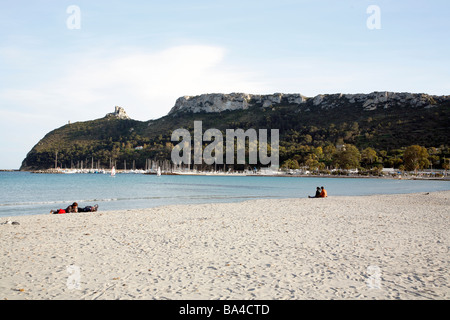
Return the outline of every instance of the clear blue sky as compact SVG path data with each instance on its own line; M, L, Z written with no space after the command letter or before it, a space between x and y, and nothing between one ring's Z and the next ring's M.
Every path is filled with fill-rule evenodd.
M115 105L123 106L132 118L144 121L166 115L179 96L219 92L272 93L276 92L295 93L311 96L323 93L367 93L378 91L420 92L441 95L450 94L450 3L446 1L383 0L253 1L141 1L21 0L9 1L0 0L0 168L18 168L29 150L48 132L67 123L99 118L112 111ZM381 29L370 30L366 23L371 14L366 11L371 4L380 7ZM72 16L66 10L71 4L80 8L80 29L68 29L67 20Z

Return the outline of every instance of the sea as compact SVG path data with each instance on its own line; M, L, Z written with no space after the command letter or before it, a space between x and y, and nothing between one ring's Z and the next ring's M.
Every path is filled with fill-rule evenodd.
M360 196L364 195L416 193L450 190L450 181L378 179L370 178L344 178L272 176L227 176L205 175L172 175L118 174L114 177L108 174L39 174L27 172L0 172L0 218L25 215L47 214L53 209L65 208L75 201L81 207L98 204L101 211L136 209L178 204L188 204L234 202L258 199L305 198L315 195L316 187L324 186L330 196Z

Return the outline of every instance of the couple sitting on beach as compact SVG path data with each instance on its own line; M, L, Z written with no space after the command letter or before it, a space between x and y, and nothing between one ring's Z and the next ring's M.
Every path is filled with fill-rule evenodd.
M327 192L324 188L323 185L320 189L320 187L317 187L315 196L307 196L310 198L326 198L327 196Z
M75 213L80 212L95 212L98 210L98 206L97 204L94 206L87 206L83 208L78 208L78 205L75 201L73 204L69 206L65 209L51 210L50 213L53 214Z

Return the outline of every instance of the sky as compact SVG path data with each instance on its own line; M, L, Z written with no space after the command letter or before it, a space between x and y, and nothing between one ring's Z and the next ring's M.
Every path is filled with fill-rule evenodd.
M411 0L296 0L159 1L75 0L0 0L0 169L18 169L29 151L47 133L68 123L101 118L118 106L124 107L130 118L143 121L160 118L169 112L178 97L198 94L242 92L252 94L297 93L310 97L320 94L345 93L368 93L376 91L407 92L450 95L450 2L446 0L415 1Z

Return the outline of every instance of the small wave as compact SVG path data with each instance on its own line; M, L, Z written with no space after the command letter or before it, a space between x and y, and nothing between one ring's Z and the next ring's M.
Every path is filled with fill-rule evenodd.
M176 198L180 200L181 199L191 200L208 199L245 199L272 198L277 196L263 195L228 195L210 194L196 195L190 194L192 195L177 195ZM158 200L173 199L173 196L143 196L139 197L134 197L112 198L99 198L76 200L79 204L90 203L110 202L121 201L128 201L151 200ZM0 203L0 207L14 207L16 206L27 207L49 205L60 205L64 206L73 203L73 200L53 200L51 201L42 201L22 202Z
M0 203L0 207L17 206L37 205L54 204L66 202L68 201L42 201L40 202L23 202L5 203Z
M195 183L180 183L170 182L167 182L163 183L159 183L162 185L174 185L179 186L198 187L211 187L239 189L273 189L277 187L275 186L265 186L257 185L227 184L217 184Z
M21 206L28 206L41 205L62 204L69 204L73 203L73 200L56 200L52 201L46 201L26 202L22 202L4 203L0 203L0 207ZM75 201L81 203L88 202L99 202L112 201L116 201L119 199L97 199L79 200Z

